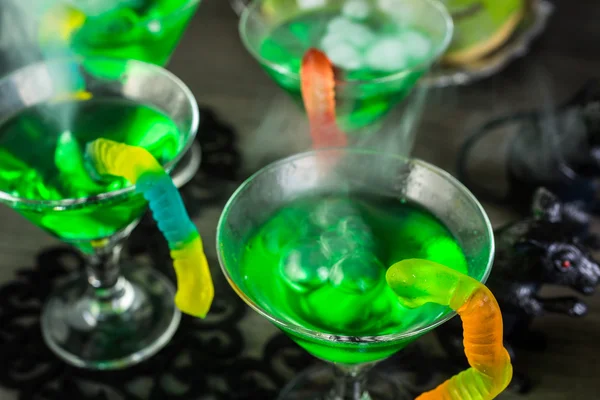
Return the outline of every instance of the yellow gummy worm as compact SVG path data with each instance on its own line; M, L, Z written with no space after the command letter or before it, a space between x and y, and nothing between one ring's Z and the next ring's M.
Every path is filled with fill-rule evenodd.
M463 324L465 353L471 367L446 381L435 389L420 396L416 400L486 400L493 399L507 387L512 378L512 367L509 355L503 345L503 323L500 308L494 296L485 285L470 277L440 264L426 260L411 259L398 262L388 269L386 276L387 283L395 293L402 304L410 308L415 308L427 303L435 303L448 306L459 314Z
M151 172L159 173L164 170L158 161L145 149L141 147L132 146L106 139L98 139L88 144L86 152L94 167L95 171L102 175L107 175L120 176L124 178L134 185L142 177L144 173Z
M51 102L76 101L86 101L92 99L93 95L89 92L84 90L78 90L80 91L62 93L58 94L51 99Z
M209 267L203 248L202 240L199 236L194 239L184 248L175 250L171 250L170 255L173 260L178 282L178 290L175 297L175 303L181 311L188 313L188 314L204 318L208 312L212 303L214 296L214 289Z
M55 40L66 42L70 41L73 33L83 26L86 20L86 15L79 10L69 5L63 4L58 4L50 9L44 14L40 22L39 35L40 42L44 43Z
M105 139L98 139L88 144L87 154L96 172L102 175L122 176L136 186L136 191L141 192L148 201L157 224L169 244L177 278L178 290L175 297L175 303L182 312L195 316L204 318L210 309L214 296L214 289L212 279L200 235L189 218L178 191L170 177L154 157L144 148L124 144Z

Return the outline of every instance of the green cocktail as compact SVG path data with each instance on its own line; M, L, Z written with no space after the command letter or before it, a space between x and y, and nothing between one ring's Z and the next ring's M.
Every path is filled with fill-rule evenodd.
M274 29L261 45L260 54L263 58L278 65L281 70L267 68L267 71L278 84L289 92L297 102L302 103L302 96L298 82L287 79L287 73L299 74L303 55L307 49L312 47L322 49L339 70L340 76L349 81L372 81L383 78L395 73L406 71L403 78L391 82L384 88L375 88L371 90L365 85L364 90L353 99L351 110L345 110L341 115L346 115L346 120L339 121L342 127L348 130L375 122L406 96L426 70L418 67L430 59L434 50L433 41L428 33L417 28L403 27L389 15L379 12L357 21L334 10L311 11L297 16Z
M13 196L33 201L45 201L89 198L130 186L125 180L118 178L105 181L97 181L90 176L83 156L86 144L98 138L105 138L147 148L163 165L174 159L183 145L182 135L173 120L154 107L122 99L93 99L86 101L62 101L37 105L23 110L0 125L0 190ZM122 202L99 202L80 208L66 211L41 208L24 208L20 212L35 224L65 241L86 243L112 236L140 217L146 208L146 203L141 196L130 196Z
M114 0L98 1L64 0L47 0L41 19L39 36L42 47L48 54L63 53L91 56L105 56L140 60L159 65L165 65L176 47L186 27L200 4L200 0Z
M122 368L139 362L153 355L165 345L175 332L181 317L174 303L175 290L172 283L155 270L131 261L122 264L119 257L125 240L146 210L147 203L134 187L121 179L96 176L84 156L85 145L96 139L105 138L147 148L171 174L193 142L199 121L197 104L189 89L175 76L158 66L138 61L103 58L61 59L34 64L20 69L0 80L0 203L9 206L49 233L76 246L85 258L85 271L59 283L47 300L41 316L41 326L45 343L62 359L74 366L97 369Z
M328 0L317 2L274 0L254 0L243 12L240 22L241 35L247 48L272 78L298 102L302 104L300 70L302 58L311 47L324 51L337 69L337 81L336 93L338 124L347 133L376 124L409 94L419 79L441 55L449 45L452 34L452 20L443 5L435 0L393 0L384 2L372 0Z
M386 282L386 270L398 261L417 258L449 266L463 276L467 275L479 282L485 282L491 270L494 248L492 230L488 219L478 202L461 184L448 174L429 164L387 153L347 148L314 151L290 157L265 167L243 183L228 202L220 219L217 234L218 254L222 269L232 287L247 304L282 330L311 354L335 366L321 365L302 372L281 393L279 399L343 399L408 399L399 382L393 382L370 368L455 315L441 303L429 302L410 308L401 303Z
M285 206L249 237L241 263L240 272L248 286L248 294L262 307L283 320L321 333L356 336L380 336L408 331L430 324L445 313L445 309L431 304L417 309L404 308L385 281L386 268L401 260L415 258L426 259L450 266L463 273L467 273L467 263L459 244L441 222L421 207L388 198L327 196L299 200ZM368 362L386 357L400 349L402 344L369 348L359 353L345 350L343 346L313 344L309 342L300 342L311 353L322 359L349 364Z

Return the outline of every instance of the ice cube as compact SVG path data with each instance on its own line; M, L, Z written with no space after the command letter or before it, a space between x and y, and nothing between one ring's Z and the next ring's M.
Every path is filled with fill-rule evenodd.
M42 174L39 173L35 170L31 169L20 176L19 179L10 181L8 187L5 191L19 197L25 198L47 200L60 200L64 199L64 195L54 186L45 179Z
M306 222L306 211L297 208L289 207L278 212L270 221L268 227L266 227L263 237L263 244L266 251L274 254L278 254L288 246L291 242L303 237L310 235L313 228L308 220Z
M307 239L308 240L299 241L292 243L288 248L287 254L281 259L280 266L280 272L286 283L291 286L294 290L301 292L306 292L317 288L325 284L329 278L331 266L328 259L322 251L319 241Z
M420 2L416 2L391 0L377 0L377 5L380 11L390 17L398 21L417 21L421 12L422 14L422 6Z
M333 265L330 272L329 280L333 286L345 291L356 294L362 294L369 291L374 288L383 281L384 266L375 255L369 252L356 252L346 256Z
M351 45L347 43L342 42L333 47L325 48L324 49L331 62L337 66L346 70L356 70L361 68L363 64L359 52Z
M68 188L69 192L68 197L84 197L91 191L101 192L105 187L99 185L92 176L88 174L85 163L85 158L82 149L73 134L68 130L61 132L56 144L54 161L56 166L60 173L58 178L63 188Z
M360 216L356 215L357 216L350 216L339 220L336 230L345 241L352 244L355 248L367 249L370 251L374 251L375 247L375 238L369 226L364 222Z
M320 202L315 208L310 217L311 222L322 229L336 229L338 223L343 219L352 216L358 216L359 214L358 210L354 207L350 201L342 199L327 199Z
M370 45L376 38L375 34L367 28L363 26L356 24L354 30L349 33L346 39L347 42L352 45L359 50L363 50Z
M320 242L322 250L326 257L331 260L332 264L338 261L338 260L352 252L356 247L354 243L345 239L342 235L335 231L327 231L322 233L320 237Z
M298 0L297 3L299 8L302 9L307 9L321 7L325 6L325 0Z
M352 26L352 21L347 18L343 16L336 16L330 20L327 26L327 32L332 33L343 34L347 32L348 26Z
M363 49L372 43L375 39L375 34L366 26L360 23L352 21L344 16L337 16L328 23L326 36L331 35L337 38L343 38L343 42L352 45L355 49L359 50ZM340 45L340 42L336 42L336 46ZM331 43L332 47L335 43ZM327 49L323 49L327 52Z
M382 11L386 12L390 12L394 10L394 0L378 0L377 2L378 8Z
M327 53L329 49L330 50L335 48L341 44L345 44L346 40L344 36L340 34L336 33L331 33L331 32L322 37L320 45L323 50Z
M390 72L400 71L408 66L409 60L409 56L402 42L396 37L387 37L379 40L368 50L365 56L365 61L368 66L375 70Z
M344 15L350 18L357 20L361 20L365 19L369 16L370 12L370 6L367 1L363 0L348 0L344 5L342 11Z
M399 35L398 39L403 45L408 56L414 62L421 62L425 60L429 57L432 50L432 42L427 36L419 32L412 30L407 30Z

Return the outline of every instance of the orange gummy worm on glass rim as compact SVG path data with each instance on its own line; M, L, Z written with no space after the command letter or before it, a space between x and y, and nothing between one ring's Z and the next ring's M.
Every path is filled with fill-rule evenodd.
M503 323L500 308L494 296L485 285L470 277L440 264L426 260L412 259L400 261L389 268L386 274L386 280L402 304L410 308L418 307L426 303L435 303L448 306L459 315L463 323L465 352L470 368L449 379L433 390L419 396L416 400L489 400L494 398L506 388L512 379L512 366L509 355L503 344Z

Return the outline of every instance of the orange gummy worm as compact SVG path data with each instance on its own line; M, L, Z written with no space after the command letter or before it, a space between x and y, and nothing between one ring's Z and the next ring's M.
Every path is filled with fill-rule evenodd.
M335 81L333 65L325 54L317 49L311 48L304 55L301 68L301 85L302 97L309 121L311 135L313 143L313 148L342 147L347 146L347 137L336 125Z
M470 277L440 264L426 260L412 259L398 262L387 270L386 280L402 304L410 308L415 308L430 302L448 306L459 314L463 324L465 353L471 368L464 371L451 378L433 390L420 395L416 400L486 400L493 399L507 387L512 378L512 367L509 355L503 345L503 323L500 308L494 296L486 286Z

